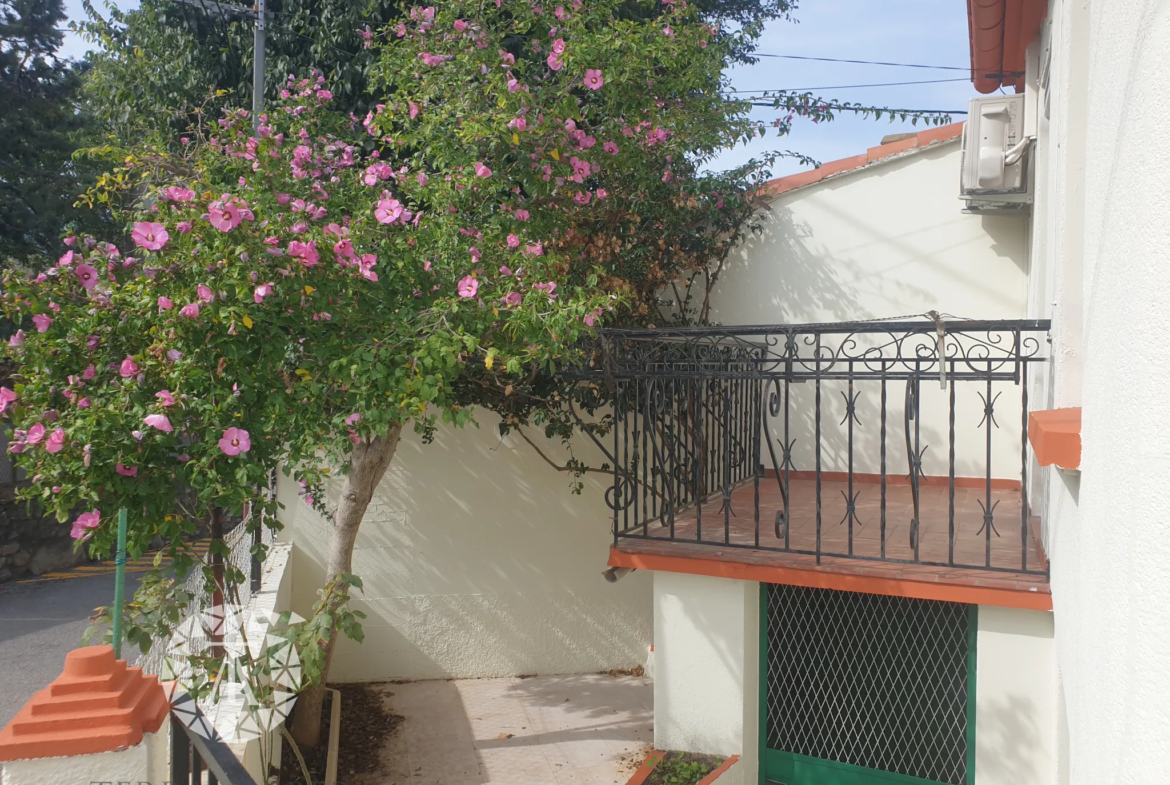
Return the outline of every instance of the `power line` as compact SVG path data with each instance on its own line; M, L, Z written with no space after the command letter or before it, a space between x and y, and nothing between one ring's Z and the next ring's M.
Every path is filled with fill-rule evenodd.
M875 111L879 109L885 114L921 114L952 115L968 115L968 110L909 109L897 108L893 109L881 107L864 107L871 111ZM783 105L778 108L775 104L755 101L748 101L750 106L777 109L784 109ZM850 108L831 106L839 111L854 111Z
M886 62L822 57L785 55L762 53L755 52L749 56L797 60L829 62L872 65L927 69L963 71L968 72L972 69L968 67L943 66Z
M953 78L950 79L907 81L884 83L823 86L794 88L774 89L769 88L734 90L728 91L736 93L785 92L797 92L817 90L834 90L881 87L946 83L963 82L970 81L966 78Z

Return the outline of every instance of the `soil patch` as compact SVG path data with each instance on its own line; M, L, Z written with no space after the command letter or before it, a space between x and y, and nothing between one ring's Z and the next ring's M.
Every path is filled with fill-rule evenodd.
M668 751L661 762L655 767L646 781L646 785L695 785L725 760L722 756L673 751Z
M608 675L612 677L640 677L644 676L644 667L640 665L630 668L619 668L601 672L604 675Z
M338 760L338 784L342 785L379 771L381 754L386 742L397 730L404 718L386 711L383 705L382 694L364 684L340 684L329 686L341 692L341 727ZM312 778L312 785L321 785L324 781L327 760L332 694L326 693L320 744L313 748L302 748L301 752ZM288 741L283 740L280 785L307 785L299 763Z

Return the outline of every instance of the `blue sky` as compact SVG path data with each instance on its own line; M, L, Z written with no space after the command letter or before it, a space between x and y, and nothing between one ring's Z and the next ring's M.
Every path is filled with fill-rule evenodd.
M968 64L967 14L965 0L801 0L796 12L796 22L774 22L768 26L758 50L763 53L964 67ZM817 90L825 98L899 108L966 110L968 99L976 95L966 72L763 58L757 65L736 68L730 74L735 90L820 87L927 80L960 79L952 82L857 89ZM713 163L713 168L732 166L773 149L793 149L823 162L854 155L878 144L883 135L915 130L910 124L866 120L844 116L828 124L817 125L799 120L788 137L780 138L773 132L747 146L726 151ZM84 43L69 35L63 53L78 58L85 50ZM774 173L778 176L804 169L794 160L778 163ZM81 0L66 0L67 11L73 19L82 17ZM753 117L766 123L780 114L768 108L758 108ZM125 9L136 7L136 0L119 0L118 6Z

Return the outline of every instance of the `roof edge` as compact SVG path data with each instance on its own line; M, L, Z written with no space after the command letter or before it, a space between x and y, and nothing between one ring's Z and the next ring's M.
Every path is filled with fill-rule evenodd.
M825 163L815 169L771 180L759 187L759 195L775 196L818 183L835 176L860 170L869 166L957 139L961 136L964 122L958 122L918 132L910 138L869 148L865 153Z

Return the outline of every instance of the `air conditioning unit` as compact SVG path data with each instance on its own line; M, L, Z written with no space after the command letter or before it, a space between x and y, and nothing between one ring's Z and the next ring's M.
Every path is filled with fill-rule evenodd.
M1035 138L1025 135L1025 96L1021 94L975 98L970 100L968 120L964 128L962 143L961 184L960 197L967 202L967 211L978 213L1018 213L1027 211L1032 201L1031 147Z

